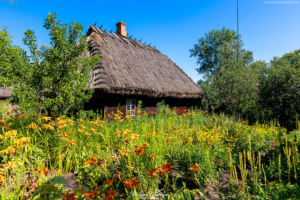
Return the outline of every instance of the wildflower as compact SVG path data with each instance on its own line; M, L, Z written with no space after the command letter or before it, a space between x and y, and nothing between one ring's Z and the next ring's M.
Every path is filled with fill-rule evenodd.
M136 181L136 177L133 178L127 181L124 181L125 185L126 183L126 187L129 191L130 190L133 188L138 188L138 186L136 186L140 183L137 179Z
M61 160L65 155L66 154L62 154L58 156Z
M96 164L97 166L101 166L104 167L103 162L104 164L104 160L100 160L100 158Z
M9 127L5 125L1 126L4 128L8 128Z
M84 196L86 196L86 200L90 199L88 198L95 199L97 194L101 195L100 194L100 192L96 190L99 190L97 188L92 191L93 192L87 193L83 193Z
M113 135L118 137L120 133L118 130L117 132L113 134Z
M139 150L135 150L134 153L135 155L142 156L140 155L144 153L143 149L137 149Z
M114 181L115 182L116 182L116 178L112 178L114 179L108 180L103 182L103 184L108 184L106 185L112 186Z
M129 151L127 150L122 153L123 152L119 151L121 155L122 156L128 156Z
M29 137L22 137L22 138L14 140L14 143L16 143L18 147L21 146L27 145L27 142L31 140L30 139Z
M77 200L77 198L75 198L76 194L77 193L70 193L68 194L64 194L65 199L63 200Z
M153 159L158 156L156 155L148 155Z
M135 134L131 134L130 137L130 139L135 140L133 139L138 139L139 137L139 135Z
M137 148L144 149L146 149L146 145L147 146L150 144L146 143L145 144L137 146Z
M36 124L32 122L28 127L30 129L32 129L35 128L33 129L37 128Z
M85 162L84 164L90 164L91 167L97 160L97 158L96 157L92 157L92 158Z
M148 171L148 175L147 173L146 178L148 176L152 176L153 177L158 173L157 168L155 168L153 169Z
M67 132L63 133L57 135L60 137L67 137L69 133L70 135L71 133L70 132Z
M51 117L47 117L45 116L41 119L44 119L47 123L47 121L51 120Z
M221 165L221 161L219 159L215 159L215 161L219 162Z
M6 154L10 154L14 149L15 151L15 147L12 145L10 146L6 149L0 152L5 152Z
M34 173L37 175L39 174L47 176L52 170L45 167L45 165L43 165L41 169Z
M9 162L6 164L1 164L3 165L5 169L11 169L16 167L17 163L16 161L12 161L14 162Z
M123 135L125 135L125 136L129 134L130 132L130 130L126 129L128 130L123 131Z
M161 178L165 173L170 172L171 172L171 168L173 168L175 167L170 164L172 163L166 163L168 164L163 164L161 167L157 168L157 169L161 171L160 176L161 174Z
M4 132L4 135L7 137L15 137L17 134L17 130L10 130L12 131Z
M88 136L93 135L90 133L86 132L85 134Z
M104 200L112 200L115 198L113 196L117 195L119 193L114 190L113 191L109 189L108 191L107 189L107 193L105 197L104 196Z
M189 168L189 170L191 170L194 174L194 170L195 171L201 170L198 164L196 162L193 167Z
M0 187L4 181L5 182L6 179L5 176L4 176L0 174Z

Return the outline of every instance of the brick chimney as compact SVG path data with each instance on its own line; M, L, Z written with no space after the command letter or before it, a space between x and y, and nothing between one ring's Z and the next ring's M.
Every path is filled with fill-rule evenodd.
M127 37L126 26L128 25L122 22L120 22L116 24L117 28L117 34L118 34L124 37Z

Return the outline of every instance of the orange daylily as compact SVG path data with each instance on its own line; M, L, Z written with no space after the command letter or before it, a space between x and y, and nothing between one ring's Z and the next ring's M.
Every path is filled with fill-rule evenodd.
M32 122L28 127L30 129L37 128L36 124Z
M9 162L6 164L1 164L3 165L5 169L11 169L16 167L17 163L16 161L12 161L14 162Z
M143 150L144 149L137 149L139 150L135 150L134 153L135 155L142 156L140 155L144 153Z
M12 145L10 146L6 149L0 152L5 152L6 154L10 154L14 149L15 151L15 147Z
M135 140L133 139L138 139L139 137L139 135L135 134L131 134L130 137L130 139Z
M155 168L153 169L148 171L148 175L147 173L146 178L148 176L152 176L153 177L158 173L157 168Z
M43 165L41 169L34 173L37 175L39 174L47 176L52 170L53 169L49 169L44 166L46 165Z
M137 180L136 181L136 177L133 178L127 181L122 181L126 184L126 188L129 190L131 190L133 188L138 188L137 184L141 183Z
M17 130L12 130L10 131L4 132L4 135L7 137L15 137L17 134Z
M46 117L46 116L41 119L44 119L47 123L47 121L51 120L51 117Z
M189 168L189 170L191 170L194 174L194 170L195 171L201 170L198 164L196 162L193 167Z
M86 196L86 200L90 199L88 198L95 199L96 195L99 194L100 196L100 192L96 190L99 190L97 188L92 191L93 192L88 193L84 193L82 194Z
M77 193L70 193L68 194L64 194L65 199L63 200L77 200L77 198L75 198L76 194Z
M116 181L116 178L112 178L114 179L108 180L103 182L103 184L108 184L106 185L112 186L114 181Z
M97 158L96 157L92 157L92 158L85 162L84 164L90 164L91 167L97 160Z
M153 159L158 156L156 155L148 155Z
M165 164L161 165L163 166L156 168L162 172L160 172L161 178L165 173L170 172L171 172L171 168L173 168L175 167L170 164L172 163L169 163Z
M136 147L138 148L143 149L147 149L145 148L150 144L146 143L138 146Z
M30 142L30 138L28 137L22 137L22 138L14 140L14 143L16 143L18 147L21 146L22 146L26 145L29 140Z
M104 196L104 200L112 200L115 198L113 196L117 195L119 193L114 190L113 191L109 189L108 191L107 189L107 193L105 197Z
M121 155L122 156L128 156L129 151L127 150L122 153L123 152L119 151Z

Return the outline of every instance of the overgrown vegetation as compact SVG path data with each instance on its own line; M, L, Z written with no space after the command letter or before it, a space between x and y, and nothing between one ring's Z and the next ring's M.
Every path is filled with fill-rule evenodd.
M237 113L248 119L251 123L257 122L261 123L276 119L289 130L295 129L296 125L296 119L300 113L299 99L300 99L299 87L300 79L299 81L300 54L299 50L285 54L281 58L275 57L269 64L263 61L253 61L252 52L243 49L243 42L236 37L233 30L229 36L230 30L224 29L211 31L199 40L201 44L197 44L191 52L191 56L195 56L200 67L197 71L205 76L198 82L206 97L200 102L200 107L211 112L224 112L228 114ZM205 53L209 53L213 47L215 52L209 56L204 57ZM208 67L208 60L214 60L214 63L211 62ZM209 40L209 47L205 45Z
M160 111L153 118L146 115L122 118L120 111L110 116L111 120L98 118L95 114L84 112L79 113L77 117L68 118L63 116L55 119L33 112L29 113L19 113L2 107L1 158L1 199L27 199L52 199L57 198L76 199L141 199L143 195L147 197L156 197L160 196L166 199L188 199L197 196L201 199L208 195L205 189L210 185L216 186L220 198L245 199L243 198L287 199L300 195L300 189L297 183L300 166L298 150L300 146L299 129L289 134L286 129L276 126L276 122L269 124L258 124L251 126L237 116L217 115L206 114L201 111L192 110L187 113L180 115L160 104ZM67 184L62 175L69 172L77 174L78 188L70 191L60 184ZM222 190L220 177L226 170L231 173L226 192ZM261 157L268 158L268 162L262 162Z

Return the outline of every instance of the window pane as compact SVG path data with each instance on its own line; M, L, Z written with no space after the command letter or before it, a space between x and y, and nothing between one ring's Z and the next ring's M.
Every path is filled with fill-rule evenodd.
M127 111L126 114L129 115L130 115L130 111Z
M135 110L135 105L132 105L131 108L131 110Z
M135 112L133 111L131 111L131 116L134 116L135 114Z
M130 110L130 106L128 104L126 107L126 110Z

